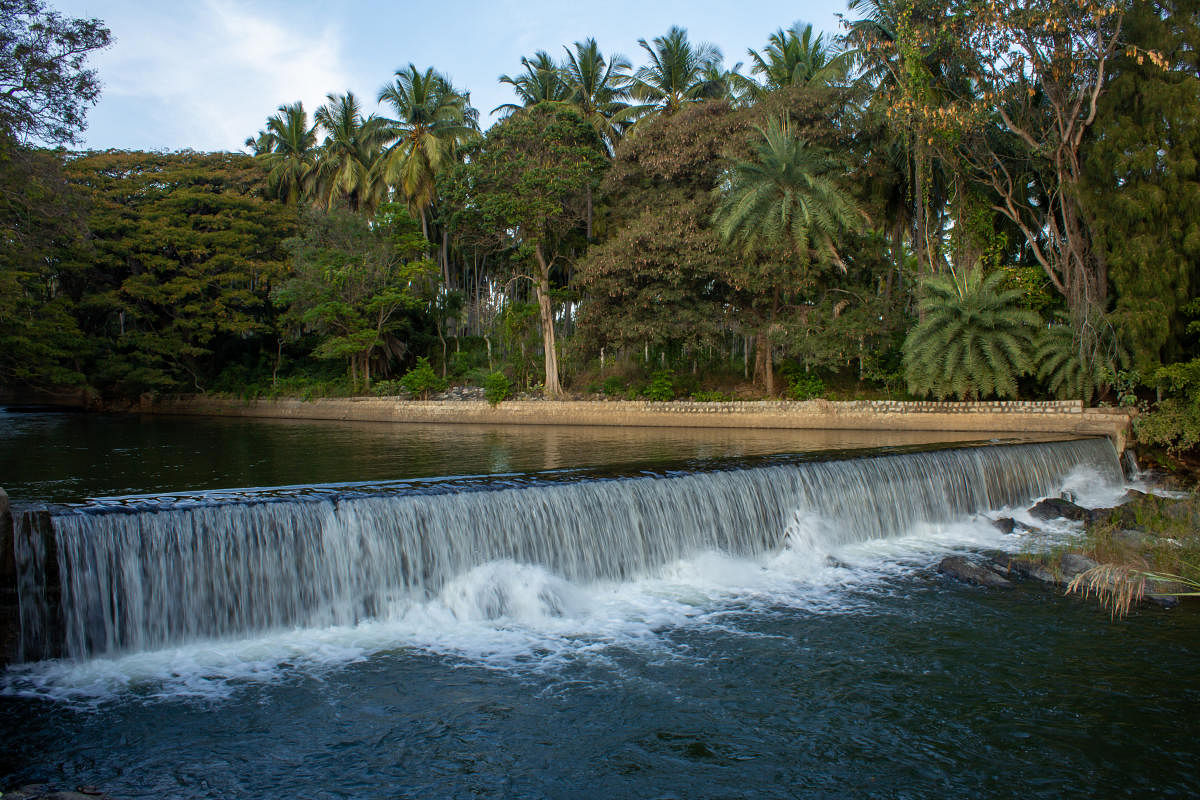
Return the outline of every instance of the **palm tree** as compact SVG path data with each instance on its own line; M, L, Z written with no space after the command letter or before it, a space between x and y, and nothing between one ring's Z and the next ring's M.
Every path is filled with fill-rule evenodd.
M720 72L721 52L715 45L704 43L694 45L688 40L686 30L673 25L666 35L654 38L652 45L642 38L637 42L648 54L650 62L638 68L634 75L630 90L633 97L641 102L630 112L641 121L665 113L672 113L688 103L722 96L726 88L714 79L714 72Z
M845 229L856 227L864 216L837 178L839 167L823 149L811 146L793 134L787 122L772 118L760 131L762 138L753 159L736 164L721 188L713 221L719 236L727 243L739 245L748 255L763 247L788 245L801 265L808 265L813 254L842 267L833 237Z
M295 204L310 191L315 180L317 166L316 125L309 126L308 116L301 102L290 105L280 106L277 113L268 118L265 136L267 149L255 155L268 169L268 187L275 195L289 204Z
M337 200L343 200L352 211L372 210L381 199L382 185L373 179L373 165L381 153L385 135L382 121L374 116L363 117L358 100L351 91L343 95L327 94L329 102L318 109L314 115L315 122L326 134L320 153L316 175L319 198L331 209Z
M856 227L866 218L836 177L842 171L824 150L811 146L792 133L787 122L772 118L765 129L759 129L762 139L753 158L736 164L718 190L717 204L712 219L716 232L726 244L738 245L747 257L782 248L790 252L801 273L808 271L814 255L820 260L845 268L834 243L834 237L843 230ZM771 342L772 320L759 335L760 357L765 369L767 394L774 394L774 375ZM780 307L785 287L777 280L771 294L771 321Z
M501 75L498 80L511 85L521 101L520 105L511 103L501 105L492 110L492 113L500 113L503 118L518 110L545 102L560 103L567 100L571 92L558 65L546 51L538 51L532 59L522 56L521 63L526 72L515 77Z
M1087 403L1093 396L1112 384L1119 369L1128 365L1128 353L1120 341L1111 322L1098 313L1090 316L1078 325L1073 325L1066 315L1059 314L1056 322L1044 330L1038 339L1034 358L1038 366L1037 377L1042 380L1053 395L1062 399L1079 399Z
M848 71L849 59L845 54L834 52L826 48L822 34L814 35L812 24L802 25L797 22L788 30L779 29L769 37L768 44L761 53L753 49L748 50L751 61L751 74L759 76L759 80L747 79L744 86L753 100L757 100L766 94L788 87L829 86L844 79Z
M906 337L903 347L903 357L909 391L917 395L932 394L940 399L955 395L963 399L988 396L1011 397L1017 394L1016 379L1032 367L1031 351L1041 324L1040 316L1022 304L1022 294L1019 290L1002 288L1005 272L997 271L985 276L981 268L977 267L960 276L955 274L927 276L921 281L923 295L920 301L922 320Z
M427 211L435 202L437 176L453 162L458 148L478 135L478 112L469 105L469 93L457 91L448 79L430 67L421 73L412 63L406 69L397 71L395 80L380 91L378 99L395 109L397 119L383 119L384 135L393 142L380 159L379 172L386 184L399 189L412 212L421 219L423 233L429 238Z
M611 156L625 126L625 114L629 106L627 102L631 65L623 56L614 54L606 60L592 37L574 44L574 51L566 47L567 56L561 68L561 79L569 91L566 99L597 132Z

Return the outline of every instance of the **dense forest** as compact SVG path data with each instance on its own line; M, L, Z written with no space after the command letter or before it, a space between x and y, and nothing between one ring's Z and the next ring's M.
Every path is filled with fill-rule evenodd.
M335 91L311 111L285 97L241 153L72 151L100 85L85 56L110 42L102 21L62 18L38 0L0 0L0 384L52 391L84 389L96 398L135 397L147 392L224 392L242 395L429 394L450 385L485 387L497 401L512 392L652 398L794 397L1070 398L1143 407L1143 437L1186 448L1200 440L1200 0L850 0L837 37L800 23L771 32L732 70L714 46L691 40L682 26L638 42L637 64L588 38L528 56L500 79L515 95L485 131L468 92L426 65L403 64L371 100Z

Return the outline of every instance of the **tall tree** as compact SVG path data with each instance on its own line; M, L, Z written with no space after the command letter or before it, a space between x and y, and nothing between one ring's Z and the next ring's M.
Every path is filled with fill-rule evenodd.
M569 91L566 99L595 130L612 154L624 128L631 64L626 58L615 54L606 59L592 37L573 44L575 49L566 48L566 59L561 67L562 79Z
M835 245L835 236L860 226L864 218L846 189L839 182L845 170L824 152L809 145L792 131L786 122L773 118L760 132L762 138L752 158L736 163L719 189L720 198L713 215L714 227L725 242L739 246L748 260L781 247L787 249L790 264L760 288L768 290L770 307L759 335L768 394L775 392L772 345L775 321L789 286L811 282L810 266L814 261L835 264L844 272L845 267Z
M686 29L673 25L667 33L652 40L639 39L638 43L647 54L649 61L635 71L630 89L632 97L640 102L631 113L640 119L648 119L660 114L674 113L687 103L722 97L728 88L715 77L719 77L722 54L716 46L708 43L693 44L688 38Z
M469 177L474 193L472 200L491 229L507 239L517 248L517 260L531 271L523 276L533 281L542 333L545 370L544 393L550 398L561 396L552 291L554 274L571 256L572 238L577 238L585 221L588 192L598 184L607 163L602 143L591 127L577 113L554 104L543 104L514 114L492 127L471 159Z
M97 19L78 19L65 17L51 10L40 0L0 0L0 131L21 143L38 142L49 145L73 143L84 128L87 109L94 105L100 95L100 84L95 71L87 66L87 58L92 52L110 46L111 32Z
M268 118L265 132L261 133L259 139L252 141L256 156L268 170L267 184L270 191L288 204L295 204L312 192L317 173L317 142L316 125L309 125L308 116L300 101L291 105L280 106L277 113Z
M379 102L389 104L398 116L383 121L384 135L393 141L380 160L380 170L386 183L398 188L413 214L421 220L423 233L429 237L427 213L436 200L437 176L453 162L458 148L478 135L478 112L469 104L469 94L455 89L448 79L431 68L421 71L410 63L407 69L397 71L394 81L379 92Z
M381 152L386 135L383 122L373 115L364 117L358 100L351 91L343 95L329 94L327 103L319 108L314 115L316 123L327 134L321 146L317 174L318 196L327 208L333 208L337 202L343 202L351 211L372 210L382 198L382 183L375 179L374 165Z
M547 51L538 51L533 58L522 57L521 61L524 71L515 76L501 75L498 80L511 86L520 100L519 104L507 103L494 108L492 113L500 112L503 116L507 116L522 108L526 108L548 102L564 102L569 98L571 91L560 68Z
M787 30L780 29L770 35L767 46L761 51L749 50L752 75L758 76L758 80L748 79L743 82L743 86L753 100L761 99L763 95L789 87L826 86L846 79L850 60L846 54L838 52L827 46L822 34L814 34L813 25L797 23Z

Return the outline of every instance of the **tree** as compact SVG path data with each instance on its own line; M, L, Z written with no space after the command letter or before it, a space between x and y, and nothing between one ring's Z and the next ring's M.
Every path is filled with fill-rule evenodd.
M387 346L388 340L405 323L405 315L420 310L432 295L437 281L437 266L419 254L419 248L406 250L399 245L384 217L372 224L358 215L344 211L323 212L316 209L306 214L301 235L285 243L292 257L293 272L272 294L276 304L287 308L288 317L298 325L318 333L322 338L314 353L318 358L347 359L352 385L370 388L373 356Z
M287 268L281 244L292 232L294 212L282 204L265 200L265 170L251 155L113 152L91 153L71 160L65 168L67 179L92 201L88 221L90 250L79 253L77 263L65 265L75 274L77 313L82 328L92 339L96 360L89 374L100 388L133 395L149 389L203 388L220 367L218 354L257 348L274 334L268 299L269 290Z
M247 140L256 151L255 155L268 170L267 183L271 192L289 205L293 205L312 192L317 170L316 125L309 126L308 116L301 102L280 106L277 113L268 118L266 129L258 139Z
M318 195L328 210L332 208L340 200L352 211L372 211L382 197L382 183L376 180L374 166L386 137L383 122L374 116L363 117L358 100L351 91L343 95L328 94L329 102L318 109L314 116L316 123L326 134L321 149L317 170Z
M952 396L968 399L992 396L1013 397L1017 392L1017 378L1031 369L1031 350L1041 322L1037 314L1022 305L1021 291L1002 288L1006 274L999 270L987 275L977 268L964 274L926 276L922 281L921 320L909 333L904 343L904 363L909 392L919 395L932 394L940 400Z
M719 189L720 198L712 217L715 229L725 243L738 245L748 260L782 247L787 249L792 266L765 283L772 299L766 322L767 329L760 331L759 342L764 362L768 394L775 394L771 346L771 328L788 285L810 283L809 267L813 259L845 268L833 239L843 231L858 227L864 217L851 197L834 176L845 172L825 153L796 136L786 122L774 118L759 130L762 139L751 159L737 162Z
M380 169L387 184L399 188L411 211L421 220L423 233L429 237L427 213L436 200L437 176L453 162L458 147L478 136L478 113L469 105L469 94L455 89L447 78L430 68L421 73L412 63L407 69L397 71L394 82L380 91L378 100L394 108L397 118L383 120L384 135L393 141L381 158Z
M0 0L0 132L23 144L35 141L50 145L73 143L84 128L87 109L94 105L100 95L100 84L94 69L87 68L86 61L91 52L110 46L111 32L97 19L71 19L52 11L40 0Z
M552 290L552 272L570 257L569 243L586 219L588 190L597 186L607 162L603 145L589 124L573 111L548 103L515 113L490 129L470 161L468 176L474 193L472 200L490 229L513 241L519 261L532 267L531 274L522 276L532 280L537 298L545 359L545 396L561 396L555 335Z
M848 55L832 51L827 47L821 34L814 35L813 25L797 23L787 30L779 29L769 37L767 46L760 52L753 49L748 51L751 61L751 74L759 76L759 80L747 79L742 84L752 99L757 100L767 93L778 91L786 87L825 86L841 81L846 77L849 65Z
M719 73L722 54L716 46L708 43L693 44L687 39L687 30L673 25L665 35L653 38L652 44L641 38L637 42L646 52L650 61L635 71L630 89L631 95L641 104L631 109L631 116L648 119L660 114L672 114L688 103L722 97L726 87L713 79L714 70Z
M618 54L605 59L594 38L589 38L581 42L574 42L574 51L566 47L567 57L561 69L562 79L570 92L566 99L593 128L604 143L610 155L614 152L624 127L628 93L630 62Z
M1083 148L1084 187L1081 199L1089 214L1115 297L1112 319L1130 346L1135 369L1143 376L1152 376L1159 365L1186 358L1192 297L1200 293L1200 121L1194 111L1200 106L1200 4L1195 0L1131 3L1122 28L1127 47L1114 55L1109 71L1111 77L1099 101L1096 121ZM1143 55L1147 50L1162 54L1166 70Z
M499 77L499 82L509 84L520 99L520 104L503 104L493 109L492 113L501 112L503 116L507 116L522 108L527 108L543 103L565 102L571 93L558 66L546 51L538 51L533 58L522 57L521 63L525 70L523 74L513 77L506 74Z

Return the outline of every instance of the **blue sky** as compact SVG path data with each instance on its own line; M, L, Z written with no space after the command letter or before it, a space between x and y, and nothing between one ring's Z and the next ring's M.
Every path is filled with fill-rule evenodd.
M331 93L352 90L375 112L377 93L397 69L412 62L421 68L432 65L470 93L487 126L489 109L512 100L510 87L496 83L498 75L519 73L521 57L543 48L560 58L563 45L593 35L605 53L619 52L638 65L645 60L636 40L661 35L674 23L687 28L692 41L708 41L720 47L728 65L746 60L746 48L762 49L770 33L799 20L836 35L837 13L846 10L844 0L753 0L741 3L700 0L618 0L588 4L537 0L350 2L295 0L49 0L52 6L68 16L99 17L113 30L114 47L93 57L105 89L101 101L90 113L83 144L87 148L238 150L280 104L302 100L311 113Z

